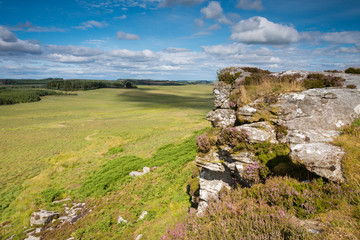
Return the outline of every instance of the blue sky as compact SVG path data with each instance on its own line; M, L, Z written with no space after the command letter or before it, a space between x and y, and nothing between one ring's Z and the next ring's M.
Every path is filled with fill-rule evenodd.
M253 66L276 71L295 69L311 70L342 69L351 66L360 66L360 0L305 0L299 1L271 0L240 0L218 1L194 0L64 0L60 1L38 0L0 0L0 78L42 78L51 77L99 79L142 78L180 80L195 80L200 79L215 80L217 69L229 66Z

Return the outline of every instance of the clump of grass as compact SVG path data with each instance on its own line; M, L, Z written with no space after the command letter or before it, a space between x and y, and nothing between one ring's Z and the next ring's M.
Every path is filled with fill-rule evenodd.
M234 84L236 79L240 76L241 72L234 72L230 71L234 69L230 68L226 68L221 70L217 72L218 81L223 82L229 84Z
M281 93L294 92L304 90L303 83L300 81L298 81L299 76L298 74L282 76L275 76L265 73L254 73L249 76L245 77L245 81L243 85L240 86L240 88L234 90L230 98L234 103L235 101L238 107L242 106L252 102L257 99L261 97L267 97L269 101L274 100L271 96L275 96Z
M242 67L243 70L247 72L254 73L260 74L258 73L265 74L270 74L270 71L266 70L258 69L260 68L250 67Z
M125 149L121 146L117 146L119 147L114 147L109 149L107 154L112 155L123 152L124 150Z
M356 89L357 87L357 86L353 84L350 84L345 87L351 89Z
M308 74L307 78L303 80L304 84L304 87L308 89L315 88L335 87L342 87L345 80L341 77L329 75L326 75L318 73L311 73L313 74Z
M64 190L60 189L49 188L41 192L41 194L43 198L46 203L50 203L59 198L64 192Z
M349 67L351 68L347 68L345 71L345 73L360 74L360 68Z
M332 182L326 183L320 178L309 183L302 183L294 179L287 177L273 177L266 180L265 184L260 184L250 189L244 190L248 197L254 197L262 200L272 206L280 206L293 213L300 218L307 218L312 217L316 214L339 208L341 204L348 201L354 193L354 189L347 187L346 185L342 186Z
M204 216L200 217L196 216L195 213L190 213L186 221L178 224L174 227L170 229L162 236L161 240L194 239L304 239L308 238L308 233L293 220L291 216L283 208L275 206L270 206L262 201L257 201L243 197L243 193L238 190L229 191L224 189L220 194L220 199L209 204Z

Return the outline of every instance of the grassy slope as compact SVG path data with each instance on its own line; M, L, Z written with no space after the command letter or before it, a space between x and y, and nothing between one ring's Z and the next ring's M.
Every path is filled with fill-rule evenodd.
M0 187L1 201L3 205L12 200L13 196L17 197L6 210L1 213L1 221L11 220L15 230L27 225L30 213L39 206L35 203L40 197L39 193L48 188L71 190L78 189L88 174L96 169L110 158L133 155L144 158L150 156L156 149L165 144L172 142L178 143L191 135L194 130L201 129L209 125L204 119L204 115L211 108L212 86L208 85L195 85L197 86L161 87L142 87L138 89L105 89L83 92L78 92L79 96L56 96L46 97L40 102L0 107L0 144L1 148L0 167ZM125 150L113 156L106 154L109 148L121 146Z

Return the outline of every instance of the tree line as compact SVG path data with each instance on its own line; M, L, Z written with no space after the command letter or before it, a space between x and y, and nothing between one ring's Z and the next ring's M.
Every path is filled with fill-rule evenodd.
M51 81L47 83L46 88L51 89L68 91L89 90L97 89L102 88L136 88L136 87L132 82L118 81L93 80L54 80L56 81Z

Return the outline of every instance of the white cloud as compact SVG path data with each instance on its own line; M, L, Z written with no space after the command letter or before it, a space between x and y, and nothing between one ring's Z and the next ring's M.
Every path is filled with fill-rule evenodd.
M122 20L127 18L128 17L124 14L121 16L113 17L113 19L118 20Z
M293 27L288 26L271 22L266 19L262 17L256 16L246 20L242 20L232 27L232 33L229 39L248 44L287 44L298 41L300 39L299 34Z
M214 24L209 27L208 28L209 31L212 31L220 29L222 27L218 24Z
M203 15L204 15L205 19L212 19L218 21L219 23L226 24L231 24L231 21L224 15L223 10L219 2L215 1L211 1L208 6L203 8L200 10Z
M324 42L338 44L356 44L360 42L360 31L344 31L342 32L330 32L326 33L322 32L302 32L301 34L302 40L311 42L315 43L319 43Z
M182 48L169 47L161 51L171 53L188 52L191 51L190 49Z
M123 31L119 31L118 33L117 31L117 39L132 40L139 40L140 38L139 36L134 34L122 32Z
M166 7L176 5L181 5L190 6L203 3L206 0L162 0L159 5L161 7Z
M109 52L109 54L110 56L119 58L130 59L136 62L150 61L157 56L156 55L156 54L150 50L146 49L141 51L133 51L126 49L116 49Z
M259 10L259 11L264 9L263 5L261 0L239 0L238 4L237 5L238 8L246 10Z
M0 54L26 53L35 54L39 54L43 51L42 50L39 44L34 42L26 41L17 38L15 34L11 32L6 28L2 26L0 26Z
M78 26L74 27L75 28L85 30L87 29L96 27L97 28L102 28L107 26L108 24L104 21L100 22L93 20L89 20L91 21L87 21L82 23Z
M51 53L62 54L67 54L75 56L80 57L97 56L103 54L103 50L88 47L78 46L74 46L70 45L66 46L52 45L47 45L47 51Z
M195 18L194 23L197 27L203 27L205 23L203 19L196 19Z
M34 32L64 32L65 30L60 28L52 27L45 27L33 25L31 22L27 21L24 23L19 23L15 26L13 27L9 27L7 28L13 31L17 31Z

